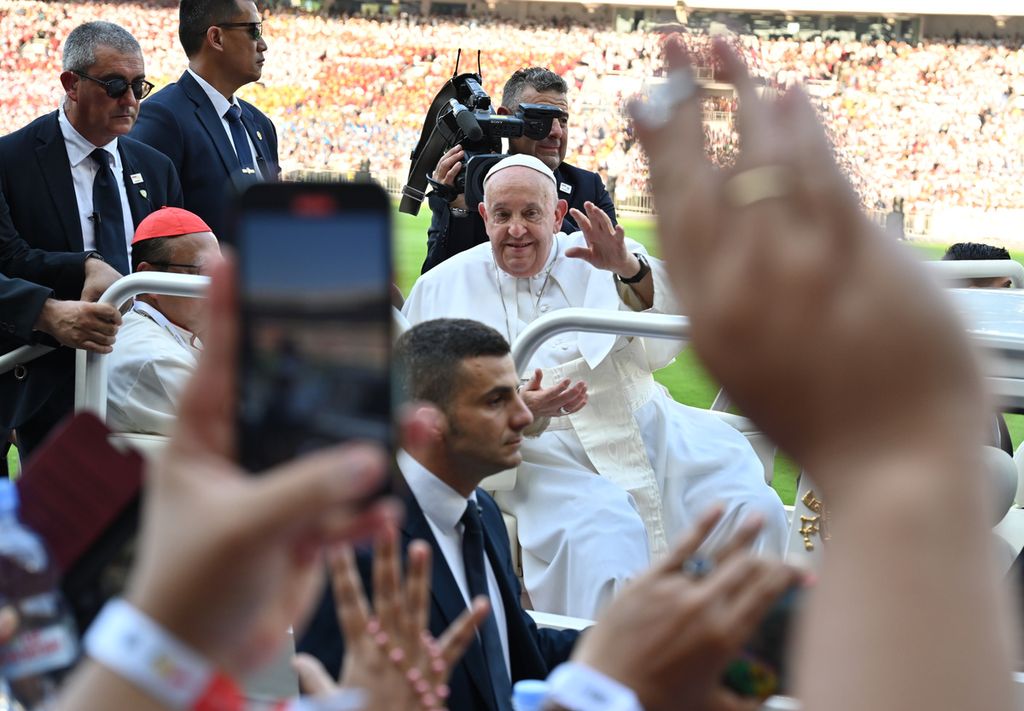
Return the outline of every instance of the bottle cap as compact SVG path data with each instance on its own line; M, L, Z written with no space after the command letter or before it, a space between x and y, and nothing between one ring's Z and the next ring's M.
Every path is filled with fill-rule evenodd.
M544 701L548 694L549 686L547 682L542 680L521 680L514 685L513 692L513 703L516 709L541 709Z
M0 478L0 513L17 512L19 505L19 499L17 487L14 482L6 478Z

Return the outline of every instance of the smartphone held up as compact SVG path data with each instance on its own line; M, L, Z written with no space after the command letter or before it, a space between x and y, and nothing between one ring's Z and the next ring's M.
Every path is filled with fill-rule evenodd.
M239 305L242 326L237 419L237 449L241 464L255 474L302 454L349 440L375 441L391 449L393 441L392 394L390 378L392 260L390 202L384 190L372 183L268 183L251 186L238 200L230 240L237 252Z

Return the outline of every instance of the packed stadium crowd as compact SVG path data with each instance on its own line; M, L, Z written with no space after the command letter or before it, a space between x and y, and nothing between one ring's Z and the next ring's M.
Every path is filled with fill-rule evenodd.
M863 214L832 149L819 110L799 92L776 92L797 71L862 87L861 64L788 58L786 75L766 70L747 40L604 33L592 28L473 25L476 37L497 48L528 39L543 50L496 50L483 61L488 84L501 84L500 112L543 115L481 171L479 198L457 184L466 150L421 138L416 150L429 172L427 260L408 294L356 258L375 251L386 262L388 237L364 226L387 223L389 196L370 182L282 182L282 167L399 170L401 141L416 138L411 99L425 103L451 68L446 49L461 36L452 22L341 20L262 11L253 0L180 0L175 18L166 6L5 4L6 68L26 96L3 104L13 126L0 137L0 344L10 368L0 374L0 431L26 463L16 480L0 480L0 708L53 709L368 711L641 711L755 709L771 695L795 693L807 709L900 711L910 698L923 708L1012 709L1012 584L1024 575L1024 557L993 556L992 524L1011 508L1018 475L1006 426L997 427L965 330L922 265ZM679 404L654 378L689 342L747 418ZM607 188L623 163L620 190L646 185L658 202L659 255L626 236ZM534 345L524 366L512 359L541 321L582 309L624 325L621 332L565 331ZM816 479L792 519L769 484L775 443ZM811 573L783 558L798 540L828 542L828 564ZM75 359L84 353L105 387L77 381ZM641 321L678 324L654 337L634 336ZM956 245L949 258L977 258L979 245ZM220 251L235 216L235 255ZM458 104L439 100L469 134ZM753 433L773 443L771 455L755 448ZM569 57L584 32L592 49ZM1003 276L974 286L1008 287Z
M281 163L286 171L302 168L354 171L367 159L374 174L404 177L430 99L455 69L456 49L482 49L481 66L485 89L498 101L502 79L521 66L544 65L570 80L570 153L581 167L597 171L614 185L615 198L647 191L647 170L624 116L624 101L642 91L647 77L656 76L661 36L655 33L621 33L587 27L523 25L496 20L338 18L265 10L269 53L262 81L242 91L274 119L281 134ZM908 211L948 206L996 208L1024 206L1024 189L1019 180L1024 123L1018 99L1024 86L1024 60L1018 48L998 42L877 42L773 39L744 35L734 39L752 70L772 87L812 80L824 88L815 99L842 163L868 208L887 209L899 197ZM118 17L146 48L147 74L159 87L175 78L184 63L176 42L174 8L131 4L8 2L0 4L0 63L5 79L0 89L0 130L7 132L56 104L60 88L52 78L64 32L95 14ZM725 162L736 151L736 133L721 122L707 130L709 152ZM711 65L706 35L683 35L697 62ZM731 113L733 102L725 97L709 98L706 110ZM463 54L460 71L477 71L474 50Z

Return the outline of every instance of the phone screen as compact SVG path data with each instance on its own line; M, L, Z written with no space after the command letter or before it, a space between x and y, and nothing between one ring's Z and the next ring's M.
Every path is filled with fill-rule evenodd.
M235 224L235 243L238 254L240 303L243 328L239 406L239 460L251 472L258 472L308 452L347 440L369 440L392 446L392 397L390 384L391 306L390 202L381 188L367 184L272 184L254 186L242 197Z

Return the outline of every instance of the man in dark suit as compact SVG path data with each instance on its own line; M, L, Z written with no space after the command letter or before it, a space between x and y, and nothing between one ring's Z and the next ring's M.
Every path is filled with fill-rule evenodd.
M511 115L517 112L522 104L544 104L557 107L563 112L562 118L553 122L548 136L540 141L524 137L509 139L508 153L534 155L554 172L558 191L557 198L566 200L569 207L582 211L586 201L593 202L617 224L612 199L598 174L575 167L565 162L567 144L568 112L567 84L561 77L545 68L531 67L516 71L505 84L499 114ZM482 220L475 210L467 211L463 194L453 196L450 200L435 190L427 197L433 216L428 231L427 255L422 268L423 273L455 254L488 240ZM434 182L454 187L456 176L465 168L461 161L465 158L461 145L457 145L442 156L433 175ZM567 211L561 227L562 232L571 233L580 229Z
M428 435L398 454L398 462L408 491L402 535L403 550L412 539L426 540L434 548L430 631L438 637L478 593L489 595L493 611L451 676L449 706L453 711L476 710L509 711L512 684L522 679L543 678L570 653L579 633L538 628L521 606L519 585L512 568L510 547L504 523L496 504L478 485L487 476L518 465L523 431L534 419L518 393L518 379L506 340L493 329L471 320L441 319L418 324L400 338L395 350L398 370L412 400L431 402L441 411ZM331 597L326 595L299 648L316 656L333 672L338 672L344 651ZM368 557L359 560L365 584L370 585Z
M260 14L252 0L181 0L179 11L179 38L190 64L177 82L162 89L143 105L133 136L167 155L177 168L183 187L185 208L201 217L216 235L226 234L225 206L232 192L243 189L256 180L275 180L279 175L276 129L271 121L254 106L234 96L240 87L260 79L267 45L263 38Z
M181 205L181 190L175 170L166 156L126 136L134 123L140 100L152 87L145 79L144 61L137 41L125 29L108 22L89 22L74 29L65 41L61 82L66 95L59 109L0 139L0 187L10 208L11 230L0 230L0 251L25 268L40 268L48 259L20 251L13 239L19 236L28 244L22 246L46 252L74 252L87 272L98 267L90 264L93 251L121 274L128 274L130 242L135 226L152 211L164 205ZM73 406L74 359L70 350L62 349L31 362L19 375L7 374L0 379L0 425L17 428L22 454L30 451ZM58 290L60 298L74 298L83 275L72 271ZM6 273L42 283L49 282L28 273Z

